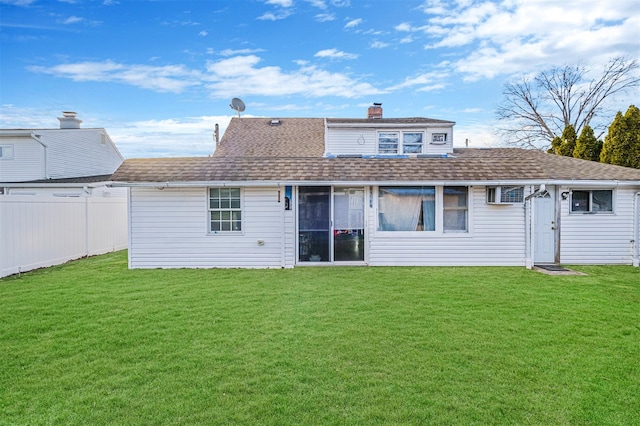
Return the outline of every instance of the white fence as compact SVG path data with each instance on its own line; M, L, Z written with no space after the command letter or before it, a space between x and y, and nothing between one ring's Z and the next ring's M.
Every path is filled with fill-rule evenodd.
M58 197L46 195L25 196L17 195L1 195L0 200L0 277L6 276L38 268L59 264L86 256L100 254L127 248L127 212L126 197Z

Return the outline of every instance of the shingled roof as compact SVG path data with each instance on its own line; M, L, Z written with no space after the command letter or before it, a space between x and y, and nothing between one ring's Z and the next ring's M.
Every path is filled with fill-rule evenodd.
M435 181L496 182L539 181L543 182L583 180L592 181L624 181L640 185L640 170L548 154L538 151L513 148L499 148L483 149L471 148L455 149L451 156L444 158L324 158L325 120L320 118L285 118L273 123L270 118L233 118L214 154L210 157L127 159L110 179L114 181L133 184L164 183L189 184L215 182L314 182L318 183L345 182L424 182ZM404 120L434 124L441 120L414 118ZM330 121L346 123L359 120L326 119Z

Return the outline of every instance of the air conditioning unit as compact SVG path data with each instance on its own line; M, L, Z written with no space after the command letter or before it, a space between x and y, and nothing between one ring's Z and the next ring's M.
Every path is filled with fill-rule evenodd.
M524 186L493 186L491 187L487 187L486 194L486 200L487 204L512 204L523 203L524 199Z

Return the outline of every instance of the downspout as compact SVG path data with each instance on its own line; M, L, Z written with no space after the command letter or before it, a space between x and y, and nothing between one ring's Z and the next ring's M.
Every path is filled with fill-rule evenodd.
M536 190L525 198L524 208L525 216L525 267L528 269L532 269L534 265L533 252L533 243L532 232L533 234L531 215L532 214L531 199L545 192L546 190L545 184L541 184L538 190Z
M31 132L30 136L33 139L43 146L44 150L44 177L45 179L49 179L48 170L47 160L48 154L48 147L40 138L39 140L39 136L34 133L36 132Z
M634 233L631 240L632 244L632 263L634 267L640 267L640 243L638 240L640 237L640 192L636 192L634 195L634 204L633 208L634 214Z

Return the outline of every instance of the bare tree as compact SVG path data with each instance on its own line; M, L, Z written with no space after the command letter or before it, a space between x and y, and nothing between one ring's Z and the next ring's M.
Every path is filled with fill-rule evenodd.
M590 70L581 65L556 67L541 72L532 80L525 78L518 82L505 84L503 92L503 101L497 110L497 118L504 123L497 131L509 144L526 148L547 149L554 138L561 135L566 126L572 125L578 135L587 124L599 133L598 138L602 136L608 123L591 124L593 120L602 113L607 99L614 95L640 85L640 77L636 74L639 66L636 60L622 57L617 57L609 61L598 78L586 80Z

